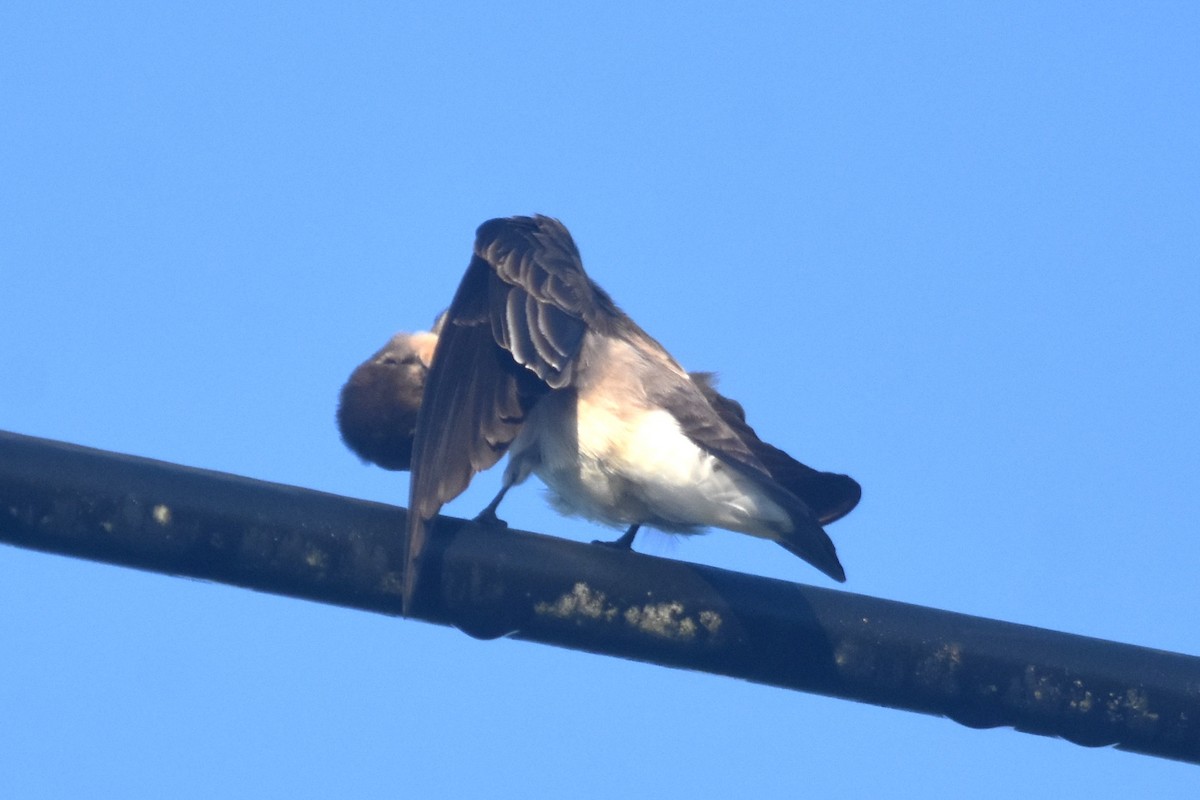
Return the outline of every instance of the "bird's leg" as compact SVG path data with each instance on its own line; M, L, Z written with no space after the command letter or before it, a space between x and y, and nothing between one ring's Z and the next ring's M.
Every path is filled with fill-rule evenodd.
M608 542L599 540L593 541L593 544L597 544L616 549L631 550L634 539L640 527L640 523L633 523L626 531L623 535L614 541Z
M502 527L507 527L507 523L503 520L499 519L496 513L497 508L504 497L513 484L506 482L491 502L474 518L474 522L483 525Z

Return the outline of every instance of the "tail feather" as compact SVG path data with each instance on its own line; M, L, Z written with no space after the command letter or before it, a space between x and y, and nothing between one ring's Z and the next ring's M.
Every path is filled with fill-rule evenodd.
M790 552L798 556L838 582L846 582L845 572L839 560L833 542L823 529L817 517L805 502L782 486L774 484L772 498L786 510L792 522L792 530L778 536L775 541Z
M780 546L811 564L825 574L839 582L846 582L845 572L838 558L833 542L816 522L810 519L801 521L791 533L775 540Z
M839 560L833 542L823 529L817 516L805 501L775 480L734 460L722 459L726 466L740 473L766 492L771 501L775 502L787 515L791 523L791 531L776 530L772 539L790 552L806 561L838 582L846 582L845 572Z

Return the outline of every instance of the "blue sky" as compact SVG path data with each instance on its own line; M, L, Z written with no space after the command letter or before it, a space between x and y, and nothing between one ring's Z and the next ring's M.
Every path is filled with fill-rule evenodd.
M332 421L337 390L351 369L397 330L425 327L448 302L467 263L475 225L492 216L538 212L560 217L573 231L591 275L690 369L715 370L762 435L810 464L853 474L865 486L861 508L830 529L855 592L1188 653L1198 654L1200 436L1200 10L1193 4L530 4L5 4L0 18L0 428L386 502L405 502L407 479L362 465L341 446ZM1195 767L732 681L509 641L478 642L450 629L0 547L0 795L18 797L400 796L817 796L1193 796ZM716 531L690 540L645 536L644 552L828 586L822 575L770 544ZM512 525L590 541L598 529L554 515L533 483L511 494L504 511ZM488 473L446 511L473 516L498 485Z

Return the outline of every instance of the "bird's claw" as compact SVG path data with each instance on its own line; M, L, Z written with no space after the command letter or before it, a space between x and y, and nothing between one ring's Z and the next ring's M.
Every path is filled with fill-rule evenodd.
M508 528L508 523L504 520L499 518L496 514L494 510L486 509L473 519L474 523L484 526L493 527Z
M610 541L602 540L593 540L590 544L597 545L616 550L632 550L632 541L623 536L615 540Z

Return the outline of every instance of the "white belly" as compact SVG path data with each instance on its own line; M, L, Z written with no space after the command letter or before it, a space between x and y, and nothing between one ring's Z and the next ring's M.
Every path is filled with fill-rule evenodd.
M512 451L510 469L519 474L533 470L551 489L556 507L564 513L579 515L618 527L638 523L672 531L693 532L699 527L714 526L772 539L793 529L789 516L754 483L696 445L681 430L677 420L665 410L640 411L589 402L569 391L544 398L533 412Z

